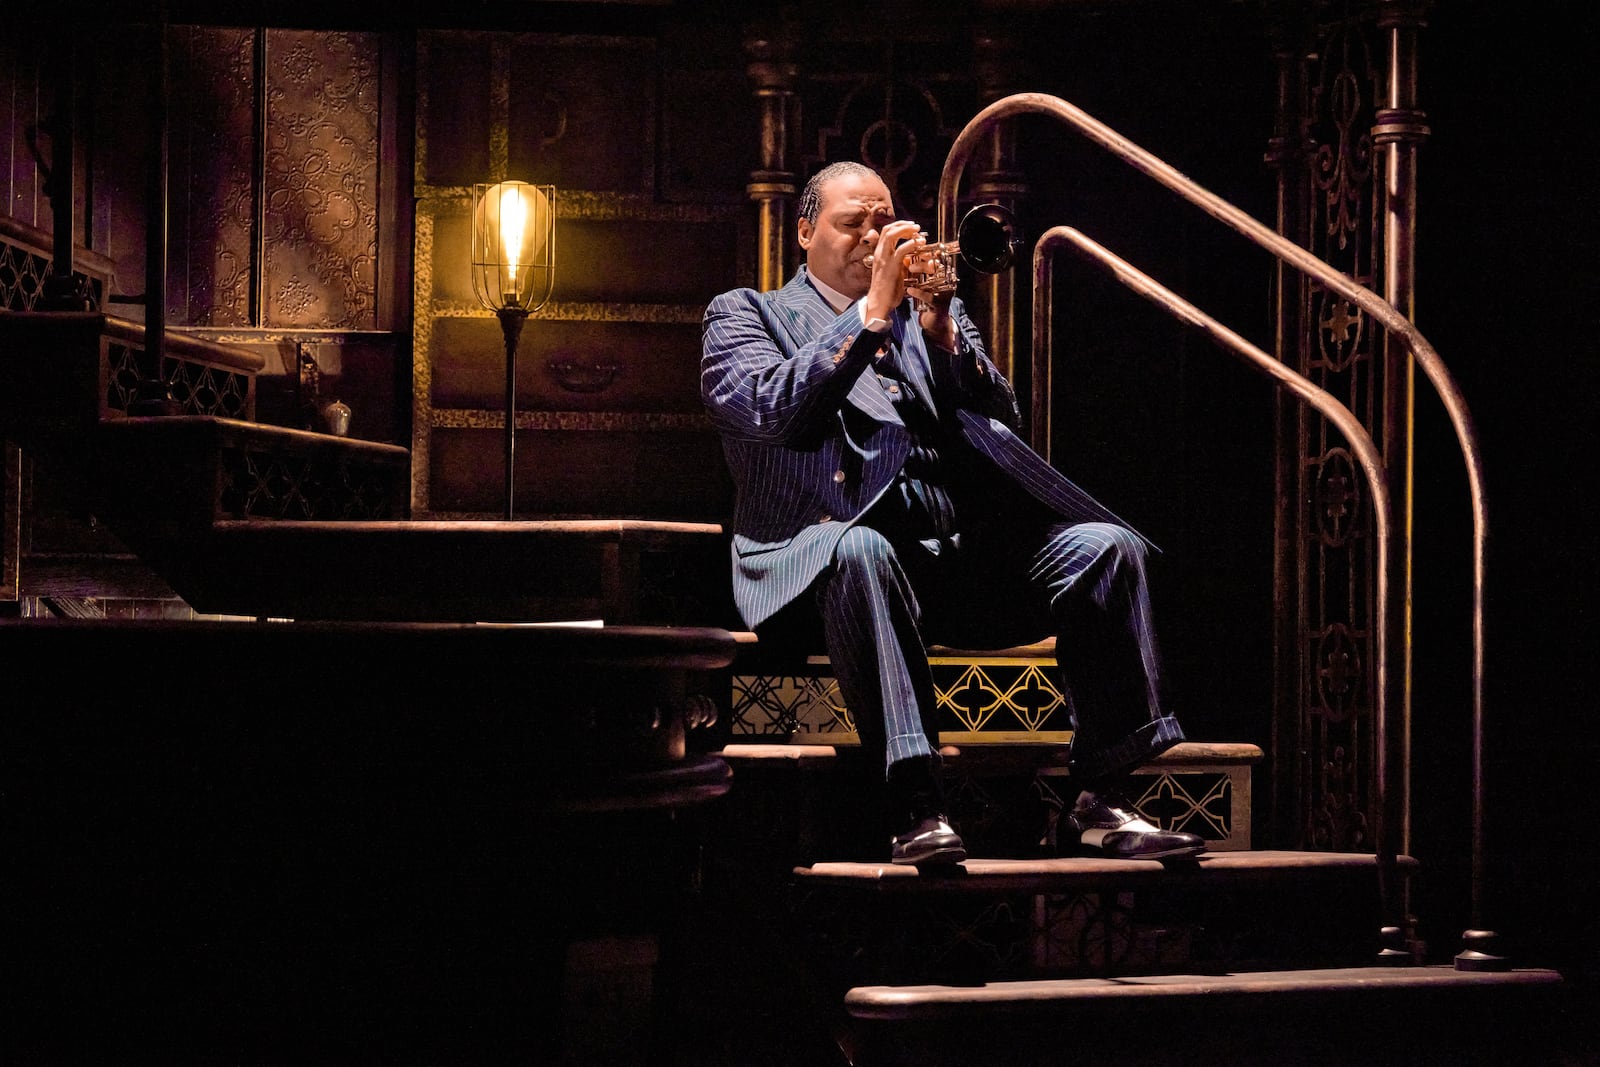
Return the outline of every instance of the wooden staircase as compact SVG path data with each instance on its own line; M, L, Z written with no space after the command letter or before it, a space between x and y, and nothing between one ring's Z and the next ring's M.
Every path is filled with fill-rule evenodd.
M179 947L225 978L211 990L192 969L121 997L122 1052L187 1054L185 1032L210 1056L275 1040L289 1060L417 1062L496 1062L501 1039L537 1062L824 1065L1486 1062L1513 1049L1568 1054L1561 976L1543 969L1464 972L1381 938L1383 893L1420 871L1417 859L1261 849L1250 824L1255 745L1185 743L1142 769L1138 804L1150 820L1206 836L1211 851L1192 863L1131 863L1062 854L1056 822L1075 792L1063 762L1070 735L1049 676L1055 648L932 650L953 813L974 858L938 875L884 864L887 836L826 663L695 622L726 617L704 570L678 563L703 551L723 565L719 526L635 521L413 522L406 517L406 450L253 421L254 366L244 353L178 340L156 366L141 352L139 328L98 315L0 315L0 434L36 459L110 540L210 621L164 626L0 622L23 715L8 719L4 771L30 867L12 916L24 964L49 982L29 1003L113 995L85 975L98 956L128 988L160 942L154 927L118 932L125 911L182 932ZM306 924L279 909L384 893L396 881L411 887L384 913L312 945ZM29 1029L22 1063L87 1049L65 1029ZM175 382L176 415L130 416L141 381ZM44 560L8 545L14 596ZM451 941L463 933L490 970L467 975ZM311 863L312 892L272 859L292 853ZM60 682L53 663L92 664L82 685ZM150 1021L172 991L188 998L163 1024ZM84 937L62 925L59 901L84 918ZM297 967L284 954L305 958L304 989L281 988ZM211 926L186 928L187 907L207 909ZM1493 1031L1454 1020L1493 1012ZM526 625L601 619L600 628ZM262 929L283 941L278 951L252 940Z
M405 493L409 485L409 454L400 447L199 415L107 421L99 429L93 469L100 480L96 505L102 518L194 608L203 613L310 620L448 622L604 621L615 624L681 619L692 590L651 581L653 564L669 564L719 540L719 525L622 519L569 520L406 520Z
M1067 733L1018 728L1019 714L1038 726L1053 727L1051 697L1034 691L1032 668L1047 677L1052 645L1003 650L931 649L946 728L941 734L952 817L971 857L956 869L923 871L887 864L887 826L825 659L763 661L748 634L734 669L732 735L721 751L734 770L733 786L719 807L708 878L727 924L750 941L746 951L786 960L782 988L797 990L816 1025L809 1046L830 1048L837 1064L878 1065L1501 1062L1512 1053L1580 1054L1570 990L1548 969L1462 970L1387 927L1383 891L1397 892L1423 868L1414 857L1262 849L1251 830L1251 777L1263 753L1254 745L1185 743L1156 758L1135 777L1137 803L1148 820L1208 837L1209 851L1195 860L1164 863L1110 860L1077 853L1057 836L1057 820L1077 794L1064 768ZM988 709L998 731L970 730L976 708ZM1492 1035L1470 1021L1482 1011L1495 1014ZM764 990L742 1009L762 1019ZM1027 691L1026 706L1008 709L1007 695Z
M973 857L951 871L920 871L883 862L888 842L871 801L812 760L743 757L738 748L723 751L735 771L730 794L719 803L708 889L731 951L784 961L781 980L725 992L735 1000L705 1025L736 1031L728 1043L751 1042L736 1019L811 1030L800 1043L833 1048L833 1058L792 1061L873 1067L909 1065L1502 1063L1514 1055L1552 1063L1578 1063L1588 1052L1575 995L1555 970L1521 966L1499 971L1467 971L1393 947L1382 936L1381 880L1416 876L1421 864L1403 855L1387 870L1374 855L1224 848L1183 863L1120 861L1077 855L996 853L955 814ZM791 798L802 817L841 820L823 831L770 821L786 804ZM840 856L874 846L880 859L822 859L834 846ZM790 1011L772 1019L768 997L785 997ZM802 859L783 869L781 852L794 843ZM959 757L950 763L962 790L968 785Z
M47 1065L71 1062L452 1063L553 1062L576 1048L641 1046L652 1027L651 974L697 879L695 812L727 792L731 769L695 739L716 716L709 685L734 658L735 640L698 607L708 588L693 563L709 551L724 569L719 525L646 521L413 521L407 517L410 457L404 448L254 421L256 357L171 332L160 356L145 351L142 327L96 313L0 313L0 440L6 442L6 601L0 624L8 708L0 733L9 879L0 931L9 956L0 1062ZM16 611L23 599L112 603L132 589L185 611L152 619ZM646 991L598 1020L580 1007L621 980ZM73 530L71 553L33 536L48 522ZM163 384L162 415L137 415L149 382Z

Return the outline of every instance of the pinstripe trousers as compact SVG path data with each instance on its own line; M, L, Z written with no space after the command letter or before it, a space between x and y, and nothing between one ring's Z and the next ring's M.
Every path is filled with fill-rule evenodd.
M871 512L844 534L832 565L813 587L827 651L843 697L868 751L881 753L885 766L934 753L937 742L936 704L925 644L994 649L1056 635L1059 680L1074 733L1070 756L1071 774L1086 787L1102 786L1184 738L1176 717L1165 714L1161 660L1150 611L1144 541L1122 526L1100 522L978 526L944 541L897 537L874 526Z

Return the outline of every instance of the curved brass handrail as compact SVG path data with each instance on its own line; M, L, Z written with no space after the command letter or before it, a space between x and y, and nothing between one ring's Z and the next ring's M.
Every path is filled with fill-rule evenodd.
M1462 394L1430 343L1395 306L1292 242L1065 100L1047 94L1019 93L992 102L971 119L954 141L941 175L937 221L939 240L947 240L955 220L959 178L989 129L1000 120L1024 112L1056 116L1100 146L1366 312L1403 343L1434 386L1453 424L1465 463L1473 515L1472 818L1472 868L1471 885L1473 926L1481 926L1484 876L1483 811L1484 647L1485 643L1484 594L1488 531L1482 460L1472 422ZM1393 816L1388 807L1389 679L1380 673L1375 712L1380 833ZM1380 633L1387 642L1396 628L1387 611L1387 570L1380 565L1378 579Z
M1384 619L1390 598L1387 577L1396 539L1391 488L1379 451L1369 432L1341 401L1076 229L1058 225L1044 232L1034 246L1034 341L1037 349L1049 350L1052 327L1049 315L1040 316L1039 308L1050 305L1052 285L1051 256L1058 247L1067 246L1106 269L1125 286L1202 331L1314 407L1344 434L1366 475L1371 492L1377 551L1377 616ZM1383 738L1385 718L1384 696L1392 668L1393 636L1387 627L1379 626L1375 642L1374 663L1379 705L1374 709L1375 731ZM1392 867L1385 865L1381 870L1383 898L1397 924L1400 912ZM1375 844L1378 855L1391 860L1397 852L1389 839L1386 819L1378 820ZM1377 746L1377 801L1381 811L1387 802L1384 745ZM1034 373L1045 372L1044 382L1049 380L1048 361L1036 353L1033 360Z

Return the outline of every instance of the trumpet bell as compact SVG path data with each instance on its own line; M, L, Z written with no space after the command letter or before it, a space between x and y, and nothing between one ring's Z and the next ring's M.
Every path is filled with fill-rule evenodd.
M988 274L998 273L1010 267L1023 246L1023 240L1013 214L1000 204L984 204L972 208L964 217L958 228L957 243L962 261L977 272Z
M1011 267L1022 244L1022 238L1011 211L998 204L986 204L971 208L958 227L957 241L927 245L908 267L908 283L918 292L917 305L919 310L927 310L926 297L956 292L958 285L958 262L979 273L994 274Z

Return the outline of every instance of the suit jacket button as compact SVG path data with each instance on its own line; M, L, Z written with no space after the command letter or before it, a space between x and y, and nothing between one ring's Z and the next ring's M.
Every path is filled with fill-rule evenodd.
M836 470L833 475L833 481L837 484L842 484L846 479L846 473L842 470Z

